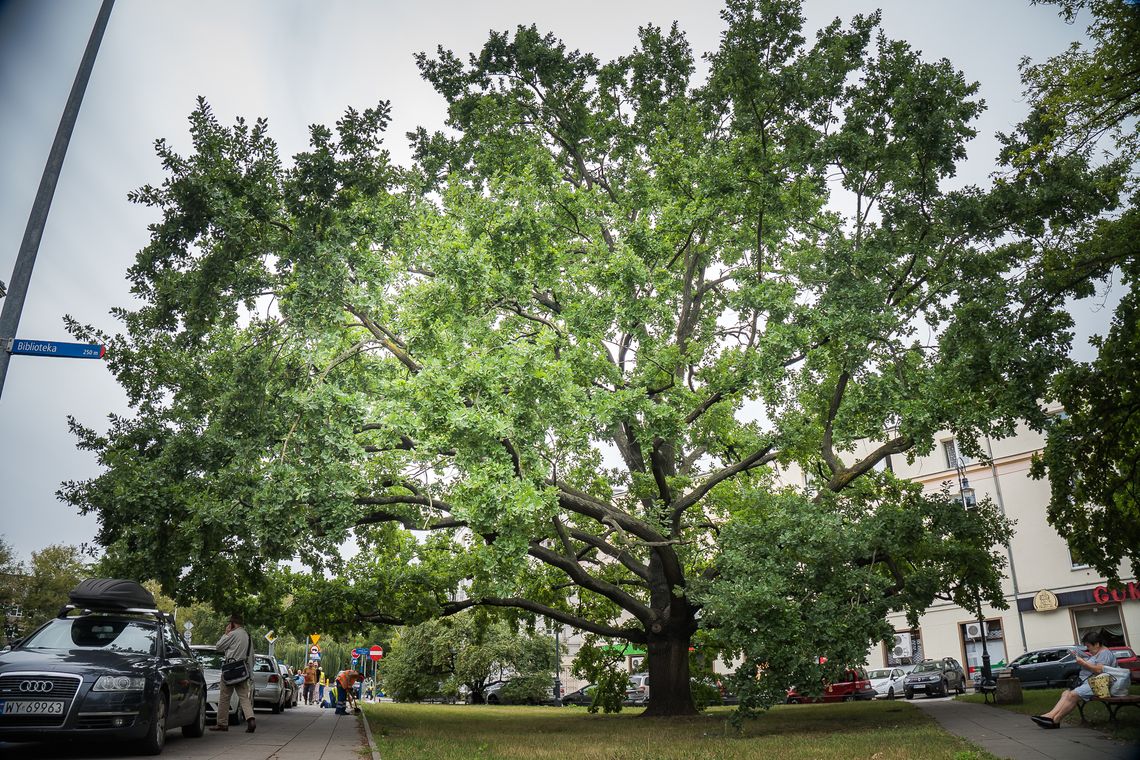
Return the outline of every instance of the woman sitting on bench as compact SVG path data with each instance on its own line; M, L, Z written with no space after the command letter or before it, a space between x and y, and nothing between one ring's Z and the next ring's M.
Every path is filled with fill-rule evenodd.
M1043 728L1059 729L1061 720L1081 702L1091 700L1094 695L1091 687L1087 682L1090 677L1102 673L1105 666L1116 667L1117 663L1114 653L1105 646L1101 634L1097 632L1090 632L1081 637L1091 656L1087 659L1077 656L1076 661L1083 667L1079 675L1081 683L1074 689L1064 691L1053 709L1041 715L1031 716L1032 720Z

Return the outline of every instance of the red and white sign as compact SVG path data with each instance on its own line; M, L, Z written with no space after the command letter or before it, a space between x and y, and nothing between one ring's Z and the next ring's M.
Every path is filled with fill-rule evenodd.
M383 657L383 648L378 645L373 645L369 651L369 656L373 661L377 661Z

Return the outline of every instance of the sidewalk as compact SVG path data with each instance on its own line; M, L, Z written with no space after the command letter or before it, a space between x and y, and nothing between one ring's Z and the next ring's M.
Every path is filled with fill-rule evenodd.
M160 757L164 760L368 760L371 756L366 749L362 715L339 716L331 709L300 705L277 715L262 711L256 714L257 728L255 733L246 733L243 725L234 726L226 733L209 731L201 738L186 738L176 729L168 733L166 746ZM134 749L119 742L76 742L0 744L0 756L7 760L117 760L134 757Z
M1009 760L1140 760L1140 747L1121 744L1092 729L1065 726L1057 730L1046 730L1038 727L1026 716L996 707L949 700L917 700L911 703L929 713L945 730L964 738L998 757Z

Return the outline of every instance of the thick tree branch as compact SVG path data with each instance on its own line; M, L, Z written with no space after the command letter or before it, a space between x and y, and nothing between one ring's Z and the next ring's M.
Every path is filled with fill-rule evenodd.
M449 616L477 606L490 606L515 608L527 610L572 627L606 637L626 640L632 643L647 644L647 637L644 631L601 624L556 608L526 599L514 597L505 598L481 597L446 603L443 608L442 615Z
M614 546L599 536L581 530L570 529L569 536L615 559L637 576L645 580L649 580L649 571L648 566L640 562L628 551Z
M676 523L684 512L695 504L719 484L753 468L761 466L774 460L778 454L773 452L774 443L756 450L737 463L723 468L709 475L700 485L672 504L671 520Z

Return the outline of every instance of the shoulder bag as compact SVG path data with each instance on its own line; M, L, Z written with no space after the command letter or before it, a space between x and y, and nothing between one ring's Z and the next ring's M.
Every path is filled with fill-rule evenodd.
M221 679L228 685L234 685L249 680L250 676L248 668L248 657L252 644L252 638L247 630L248 643L246 653L240 660L230 661L223 663L221 670Z

